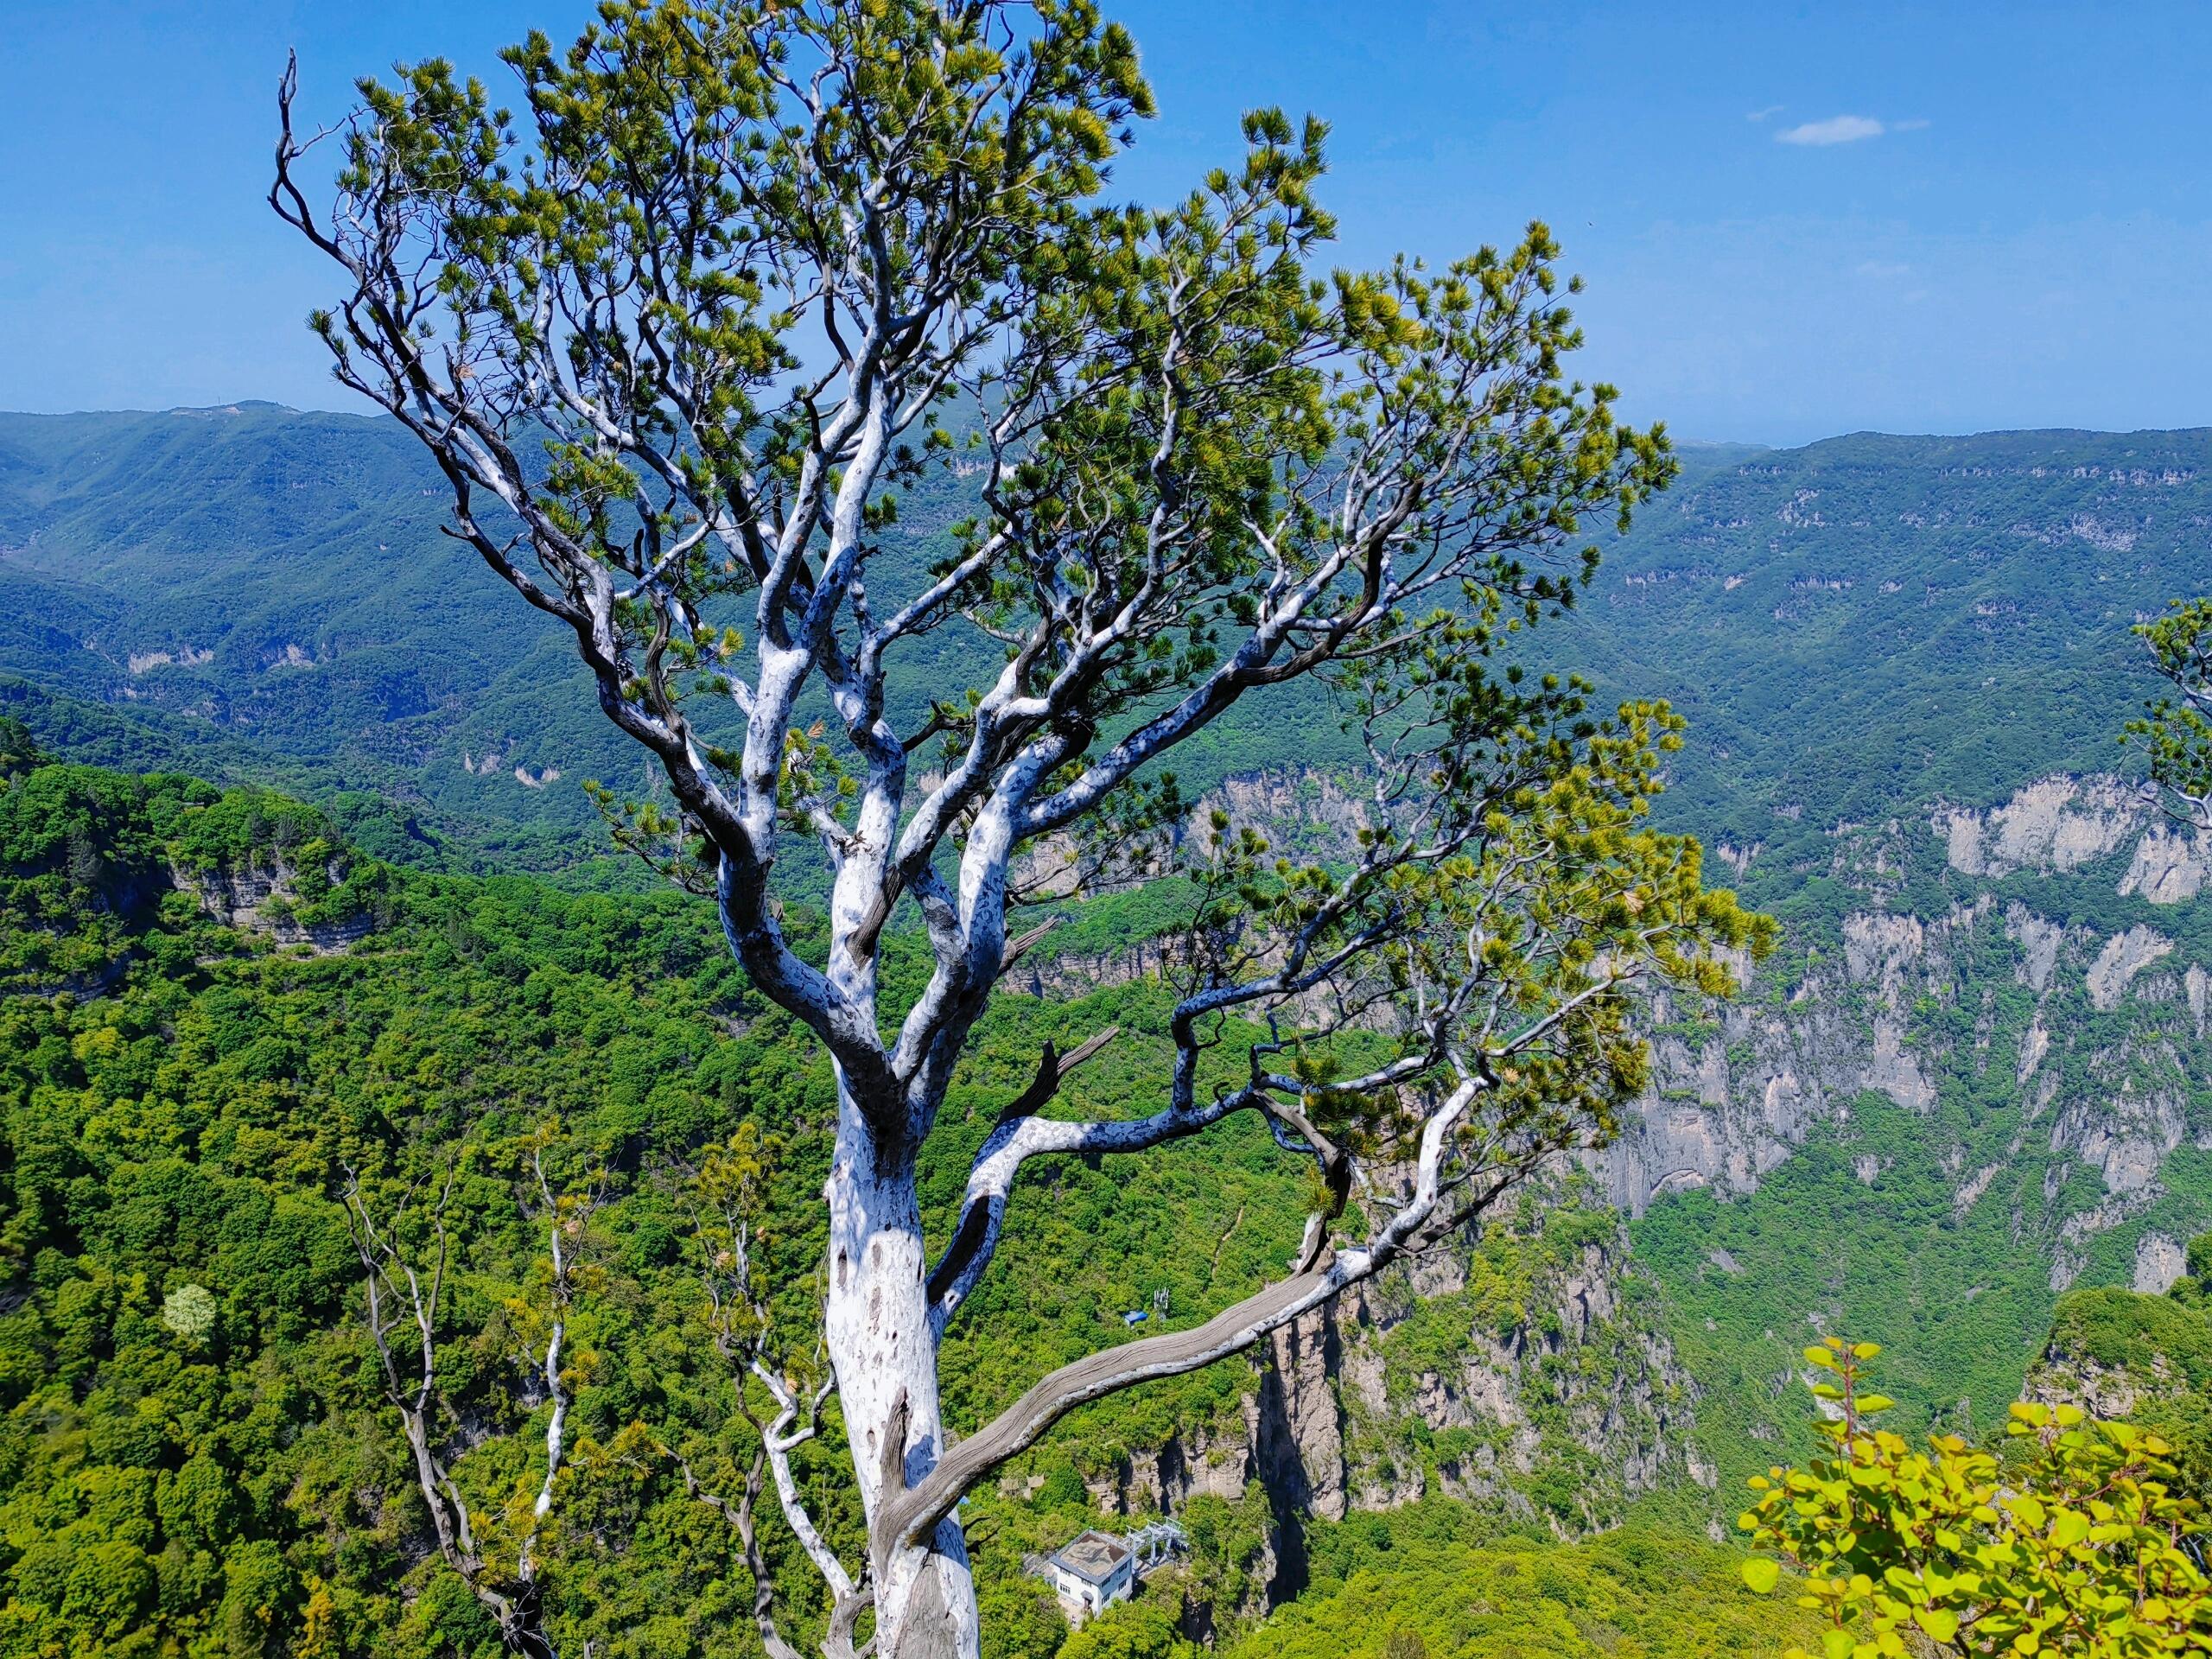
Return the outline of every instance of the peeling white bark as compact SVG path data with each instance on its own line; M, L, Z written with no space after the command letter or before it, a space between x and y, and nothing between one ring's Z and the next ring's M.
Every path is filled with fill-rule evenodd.
M830 1222L823 1335L836 1376L852 1466L871 1518L907 1487L929 1477L944 1454L944 1433L938 1380L937 1340L928 1317L921 1219L911 1165L880 1168L866 1116L841 1088L839 1134L824 1192ZM950 1510L912 1540L872 1543L868 1566L880 1626L891 1633L886 1653L903 1652L909 1639L904 1611L918 1599L938 1611L944 1629L932 1635L916 1630L910 1638L925 1645L950 1639L950 1652L972 1652L979 1638L964 1541Z

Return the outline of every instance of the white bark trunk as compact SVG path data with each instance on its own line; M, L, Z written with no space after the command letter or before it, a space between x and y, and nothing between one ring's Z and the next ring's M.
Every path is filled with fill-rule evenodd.
M836 1157L823 1192L830 1221L823 1337L836 1377L850 1453L871 1525L887 1505L933 1470L944 1451L935 1342L928 1314L921 1219L910 1158L879 1161L875 1135L842 1080ZM949 1516L935 1528L927 1546L902 1547L871 1561L879 1653L885 1659L976 1659L981 1633L969 1565L957 1516Z

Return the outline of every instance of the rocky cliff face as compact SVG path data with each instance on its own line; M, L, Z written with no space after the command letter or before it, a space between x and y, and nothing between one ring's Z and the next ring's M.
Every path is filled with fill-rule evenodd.
M1821 903L1799 910L1775 962L1738 964L1739 996L1712 1006L1653 999L1653 1078L1616 1145L1587 1160L1585 1202L1529 1215L1374 1286L1279 1335L1258 1360L1236 1413L1136 1451L1093 1481L1093 1497L1108 1514L1176 1510L1202 1494L1234 1501L1259 1482L1274 1512L1263 1582L1295 1586L1297 1525L1446 1492L1497 1504L1573 1533L1605 1525L1628 1498L1661 1485L1714 1487L1719 1474L1700 1438L1700 1395L1672 1307L1629 1252L1626 1223L1672 1195L1702 1189L1732 1202L1757 1193L1816 1135L1833 1135L1876 1205L1893 1154L1858 1129L1870 1114L1908 1121L1936 1144L1951 1217L1986 1217L2053 1294L2081 1281L2164 1290L2181 1270L2182 1242L2212 1222L2212 1182L2196 1178L2212 1139L2212 982L2193 905L2212 872L2212 844L2177 834L2139 793L2107 779L2046 778L1990 809L1955 808L1834 830L1818 864L1789 870ZM1037 988L1062 995L1160 968L1158 943L1135 941L1106 957L1057 959ZM1785 1354L1847 1313L1822 1299L1749 1329ZM1250 790L1247 807L1290 810L1325 798L1278 782ZM1768 853L1756 844L1721 849L1738 877ZM1732 1423L1722 1436L1770 1438L1770 1428ZM1747 1270L1715 1254L1716 1284ZM1795 1395L1786 1364L1764 1392ZM2023 1315L2040 1331L2047 1301Z
M2177 834L2140 793L2108 779L2047 778L1993 810L1938 809L1924 821L1842 828L1823 875L1850 901L1823 950L1816 940L1753 978L1738 1001L1697 1009L1656 1000L1653 1082L1620 1141L1595 1161L1611 1201L1635 1215L1667 1192L1708 1185L1728 1194L1751 1192L1821 1125L1847 1126L1854 1103L1873 1094L1923 1117L1936 1113L1940 1094L1974 1090L2020 1105L2019 1119L2000 1145L1960 1133L1955 1203L1963 1212L1993 1192L2004 1169L2032 1146L2047 1154L2048 1250L2053 1288L2065 1288L2083 1269L2090 1241L2148 1214L2170 1193L2163 1172L2177 1149L2212 1147L2212 1052L2204 1046L2212 984L2193 938L2193 901L2212 868L2212 842ZM2144 1234L2139 1275L2154 1279L2175 1248L2171 1235ZM1914 907L1933 894L1945 907L1924 912Z
M1629 1264L1618 1220L1605 1211L1572 1205L1550 1212L1532 1206L1514 1224L1449 1245L1280 1332L1253 1360L1249 1384L1227 1419L1183 1427L1160 1444L1134 1450L1090 1482L1093 1499L1108 1516L1179 1511L1201 1495L1238 1502L1256 1484L1266 1493L1273 1525L1255 1578L1271 1601L1295 1592L1300 1583L1299 1535L1305 1521L1397 1507L1433 1491L1484 1501L1573 1535L1611 1525L1627 1499L1674 1481L1713 1482L1692 1439L1695 1394Z
M1984 1082L2002 1048L2024 1118L2014 1145L1959 1149L1980 1160L1958 1171L1957 1203L1968 1209L1988 1192L2004 1161L2037 1138L2063 1162L2095 1174L2102 1200L2063 1217L2051 1253L2053 1286L2063 1288L2082 1270L2085 1242L2148 1212L2165 1192L2159 1172L2180 1147L2212 1147L2212 1094L2201 1113L2190 1103L2211 1074L2212 977L2184 926L2212 869L2212 840L2178 833L2140 791L2112 779L2053 777L2031 783L1993 809L1939 807L1923 818L1837 827L1825 867L1802 870L1845 897L1842 914L1803 927L1783 961L1754 973L1744 963L1738 998L1704 1007L1654 997L1654 1077L1618 1142L1591 1162L1609 1201L1633 1217L1668 1193L1707 1186L1731 1195L1751 1192L1821 1125L1848 1126L1853 1102L1874 1094L1923 1116L1936 1112L1942 1088ZM1357 821L1357 802L1316 780L1268 774L1230 781L1218 800L1240 821L1287 823L1294 836L1328 838ZM1171 943L1135 938L1110 951L1038 955L1016 971L1020 988L1040 995L1067 996L1170 968ZM1762 855L1756 846L1718 849L1738 877Z
M2111 1363L2056 1343L2047 1349L2030 1374L2024 1390L2025 1397L2047 1404L2072 1403L2100 1418L2133 1421L2180 1395L2189 1385L2171 1361L2158 1355L2140 1364Z
M1200 798L1172 832L1173 844L1186 849L1211 844L1217 814L1226 819L1230 834L1255 828L1284 855L1300 859L1340 860L1350 855L1368 817L1363 804L1334 778L1308 768L1291 767L1233 775ZM1172 972L1182 959L1188 941L1173 932L1117 939L1107 949L1088 948L1051 935L1022 956L1001 982L1007 989L1046 999L1075 998L1103 987ZM1085 873L1078 881L1073 845L1060 840L1037 851L1021 879L1040 895L1064 896L1079 886L1096 893L1103 885L1098 873ZM1137 882L1163 873L1159 865L1147 861L1141 869L1112 871L1103 890L1125 892Z
M341 950L367 936L373 927L368 912L352 906L340 906L346 914L302 920L302 910L315 917L315 907L302 893L302 870L281 860L274 859L249 867L196 870L179 868L172 875L177 887L195 896L202 910L223 924L241 931L265 934L284 944L308 944L321 950ZM334 855L315 872L321 879L314 884L326 893L342 887L349 873L346 861Z

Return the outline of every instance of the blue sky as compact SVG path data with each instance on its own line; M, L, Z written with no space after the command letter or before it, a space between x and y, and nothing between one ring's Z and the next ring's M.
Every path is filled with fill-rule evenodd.
M1135 31L1163 108L1118 175L1122 193L1160 200L1235 151L1237 112L1268 102L1331 120L1344 259L1376 263L1400 247L1442 259L1546 217L1588 282L1583 372L1618 383L1630 413L1690 436L1793 442L1856 429L1941 432L2056 424L2110 428L2212 424L2211 6L1989 4L1349 4L1289 0L1109 0ZM352 76L398 58L443 54L499 81L496 48L535 24L561 34L588 15L575 1L358 4L0 0L0 409L163 407L260 397L304 406L344 406L300 320L333 286L264 206L274 82L288 45L298 46L311 113L340 111Z

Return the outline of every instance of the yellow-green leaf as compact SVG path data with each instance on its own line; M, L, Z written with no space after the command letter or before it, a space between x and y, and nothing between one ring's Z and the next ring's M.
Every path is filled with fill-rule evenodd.
M1935 1641L1941 1643L1950 1643L1957 1634L1958 1617L1956 1613L1948 1609L1927 1607L1916 1610L1914 1616L1916 1623Z
M1780 1571L1778 1563L1770 1558L1754 1557L1745 1560L1741 1566L1741 1576L1745 1586L1755 1593L1764 1594L1771 1592L1778 1581Z

